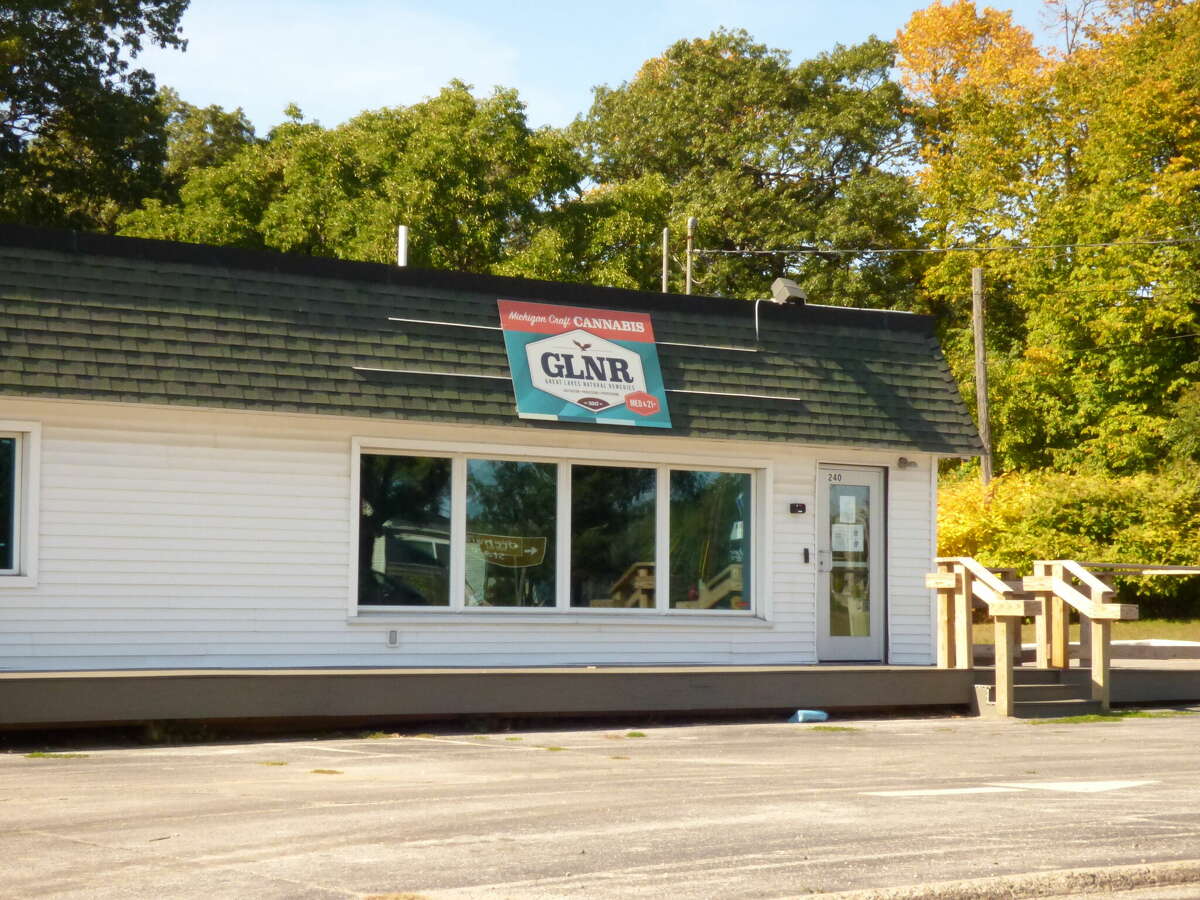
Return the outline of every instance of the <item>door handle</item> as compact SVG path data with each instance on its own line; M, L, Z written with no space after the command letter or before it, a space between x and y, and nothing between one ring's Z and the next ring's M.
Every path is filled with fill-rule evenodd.
M817 557L817 568L819 573L827 573L831 572L833 567L832 550L818 550Z

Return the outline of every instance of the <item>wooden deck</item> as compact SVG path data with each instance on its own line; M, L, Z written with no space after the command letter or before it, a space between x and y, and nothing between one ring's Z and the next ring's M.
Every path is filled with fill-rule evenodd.
M743 667L602 667L478 669L406 669L156 670L0 673L0 729L169 721L346 721L427 720L481 716L605 716L625 714L787 714L800 707L837 711L970 710L976 670L926 667L816 665ZM1200 662L1149 661L1145 666L1124 665L1114 670L1113 702L1126 704L1200 702Z
M974 673L925 667L822 666L704 667L598 667L494 669L344 669L112 671L0 673L0 728L170 720L423 719L475 716L601 716L619 714L789 713L798 708L837 710L944 708L969 708Z

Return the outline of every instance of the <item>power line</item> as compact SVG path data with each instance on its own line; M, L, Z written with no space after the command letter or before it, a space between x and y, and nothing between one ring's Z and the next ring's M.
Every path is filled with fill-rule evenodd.
M774 250L758 249L693 249L693 255L737 255L746 256L769 255L859 255L915 253L987 252L1022 252L1034 250L1093 249L1131 246L1167 246L1193 244L1200 244L1200 238L1172 238L1164 239L1079 243L937 247L843 248L825 248L810 246Z

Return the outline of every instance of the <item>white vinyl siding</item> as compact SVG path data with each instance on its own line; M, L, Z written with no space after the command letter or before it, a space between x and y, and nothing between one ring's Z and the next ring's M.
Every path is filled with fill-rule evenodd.
M479 666L623 664L815 664L815 477L818 461L893 467L900 453L740 442L701 441L668 436L519 428L478 428L326 417L8 398L0 403L0 417L42 422L40 505L39 579L29 590L0 592L0 668L13 670L329 666ZM443 614L415 611L361 613L349 600L355 552L352 523L358 500L352 446L365 434L367 446L409 450L453 444L463 454L539 449L542 457L603 459L755 471L760 533L755 540L757 582L754 615L636 614L597 615L598 610ZM930 602L922 577L932 561L929 456L918 455L918 470L889 469L889 630L892 663L927 664L932 661ZM807 503L807 514L789 514L791 502ZM400 632L397 648L385 644L389 629Z

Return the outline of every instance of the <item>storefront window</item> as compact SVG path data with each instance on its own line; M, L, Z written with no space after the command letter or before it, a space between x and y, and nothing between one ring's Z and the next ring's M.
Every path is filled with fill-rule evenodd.
M656 470L649 468L629 468L608 466L573 465L571 473L571 606L580 607L655 608L655 542Z
M359 527L359 603L365 605L448 606L450 601L450 576L451 460L442 458L364 454L361 458L361 501Z
M750 608L751 480L750 474L671 470L670 478L670 607L674 609L721 609L744 610Z
M666 465L634 465L470 458L465 453L427 456L365 451L359 455L360 477L357 604L362 607L575 611L600 610L704 612L752 610L752 473L676 469ZM0 539L11 540L13 445L0 440L0 464L7 462L7 481L0 481L0 511L9 510L0 523Z
M549 463L471 459L467 464L467 542L465 550L465 602L467 606L500 607L554 607L556 602L557 465Z
M17 438L0 436L0 571L13 571L16 567L15 543L16 539L16 512Z

